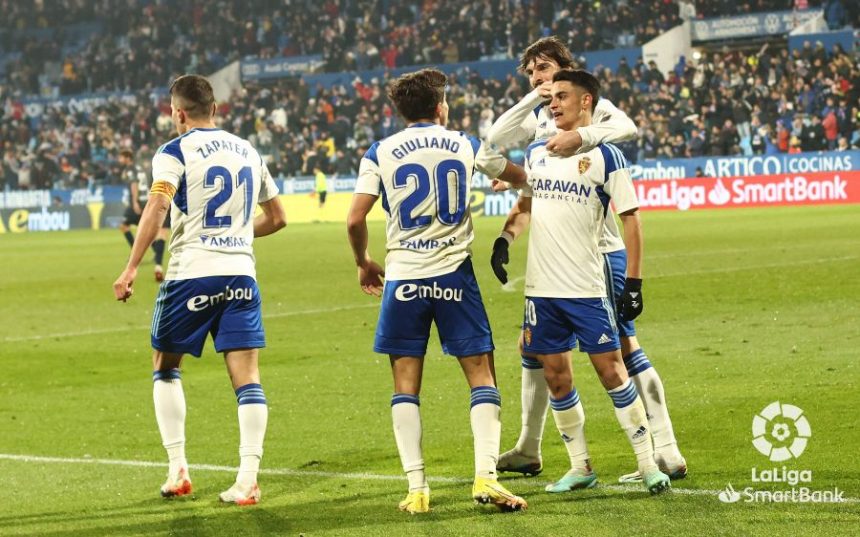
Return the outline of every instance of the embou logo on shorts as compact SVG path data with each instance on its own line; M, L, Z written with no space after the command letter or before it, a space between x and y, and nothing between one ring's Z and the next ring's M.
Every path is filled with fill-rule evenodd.
M463 290L461 289L443 288L438 286L437 282L433 282L433 286L425 285L419 285L411 283L404 284L398 287L395 292L396 299L400 301L410 301L416 298L426 298L439 299L449 301L462 302Z
M215 295L198 295L193 297L187 301L186 305L189 310L196 312L201 311L207 308L211 305L215 305L226 301L237 300L251 300L253 297L253 288L247 288L233 289L227 286L224 292L219 293Z

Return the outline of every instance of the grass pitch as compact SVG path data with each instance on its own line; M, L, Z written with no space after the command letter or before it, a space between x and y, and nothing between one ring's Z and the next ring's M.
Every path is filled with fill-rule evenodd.
M210 345L201 360L186 359L183 378L188 403L187 450L192 467L195 495L168 502L157 496L166 468L151 403L149 324L157 285L150 279L151 264L144 265L131 303L114 303L111 288L129 250L117 231L1 236L0 340L3 371L0 388L0 534L5 535L457 535L801 535L860 535L860 431L857 427L860 271L860 210L858 206L646 213L645 312L637 324L641 342L663 379L678 440L691 474L667 495L652 498L640 488L615 486L616 477L633 469L635 460L616 422L611 404L585 359L575 354L574 376L586 410L590 452L602 487L564 495L546 495L542 487L566 471L566 454L550 417L544 441L544 475L504 481L531 504L526 513L500 514L474 506L469 499L473 460L468 415L469 391L453 358L443 356L437 341L430 341L422 399L425 457L433 495L431 514L411 517L395 510L406 489L392 435L389 410L391 383L387 359L371 352L378 302L360 292L342 224L296 225L256 243L268 345L260 359L270 410L260 505L245 509L217 504L217 493L232 484L238 441L235 399L221 361ZM498 378L503 400L503 450L512 446L518 434L520 368L516 345L523 300L521 279L510 292L502 289L489 270L489 252L503 220L477 218L474 262L494 332ZM774 464L752 447L752 417L774 400L804 408L813 432L801 458ZM813 482L798 484L816 490L841 489L849 503L827 504L719 502L715 493L729 485L775 491L791 488L785 483L751 483L751 471L783 467L813 471ZM525 240L512 248L511 278L524 274ZM371 225L371 251L383 260L383 225Z

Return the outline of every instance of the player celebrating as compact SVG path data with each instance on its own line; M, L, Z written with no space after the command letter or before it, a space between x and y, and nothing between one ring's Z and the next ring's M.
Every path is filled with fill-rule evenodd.
M120 230L131 247L134 242L134 237L130 229L132 225L138 225L149 195L149 188L146 175L134 162L133 152L127 148L121 150L118 158L118 162L122 168L122 176L128 188L129 204L124 215L124 220L120 225ZM170 219L168 215L158 232L157 236L152 246L155 256L155 265L154 272L156 281L160 282L164 280L163 258L167 236L170 226Z
M394 391L391 407L396 443L409 484L408 495L398 508L413 514L428 511L430 494L424 471L419 393L431 322L435 319L444 352L457 357L471 389L471 423L474 439L476 473L472 493L476 502L493 504L504 510L526 509L527 503L497 482L496 469L500 439L500 396L495 381L492 335L470 259L473 230L468 204L472 172L474 167L492 177L521 182L525 180L525 172L471 136L445 129L449 111L445 96L446 76L436 69L426 69L397 78L389 85L388 96L409 125L406 129L371 146L363 158L348 219L348 232L363 292L383 297L373 350L389 355L394 379ZM368 252L367 214L380 196L387 215L387 254L385 271L372 260Z
M578 340L582 351L587 352L601 382L614 403L616 415L633 448L646 488L654 494L670 488L669 478L658 469L644 406L623 364L616 325L614 301L605 279L605 262L599 250L610 200L621 217L626 244L630 254L627 278L618 308L623 319L632 320L642 311L641 280L642 235L638 212L638 204L624 157L614 145L603 144L585 153L571 157L561 157L546 150L547 140L531 143L526 152L528 182L519 199L525 210L533 213L529 241L526 277L526 303L523 328L524 351L535 356L543 368L556 424L568 450L572 468L559 481L547 487L548 492L557 492L593 486L597 478L592 470L584 436L584 412L572 380L570 347ZM550 109L559 130L568 131L590 124L598 98L599 81L583 70L560 70L553 77Z
M261 300L255 277L255 263L252 248L253 238L271 234L286 226L284 211L277 196L278 190L258 152L246 141L215 127L214 118L216 107L212 87L204 77L188 75L177 78L170 87L172 119L180 135L161 147L153 159L151 197L143 212L128 264L113 286L116 299L124 301L131 297L138 266L172 204L174 231L170 246L171 255L165 282L161 285L154 310L151 339L154 350L153 395L158 426L169 458L168 479L161 489L162 497L190 495L191 485L185 453L185 401L179 370L185 352L200 357L208 333L212 334L216 350L224 353L225 363L237 397L240 438L240 466L235 485L219 495L222 501L244 505L257 503L260 498L257 475L262 454L268 413L258 368L258 349L266 346L261 317ZM254 218L254 208L259 204L263 212Z
M499 118L490 129L488 140L499 145L547 139L546 149L554 154L568 156L589 151L602 142L621 142L634 137L637 131L634 123L606 99L599 98L593 113L592 124L565 131L558 132L548 102L553 75L561 69L570 67L573 62L570 51L555 36L537 40L523 52L519 69L527 75L534 90ZM678 449L667 407L663 383L637 341L633 320L617 320L625 366L643 399L652 431L658 464L673 480L686 477L686 462ZM537 475L542 469L540 449L546 413L549 405L548 392L541 364L532 356L522 353L522 426L520 436L515 447L501 455L498 470ZM616 298L621 296L624 287L627 256L615 219L610 216L605 219L605 228L599 245L607 267L607 283ZM503 264L507 263L509 243L528 225L530 216L518 202L511 211L501 236L495 241L492 258L494 272L504 284L508 279ZM622 481L641 481L641 475L636 472L622 477ZM521 334L519 346L523 346Z

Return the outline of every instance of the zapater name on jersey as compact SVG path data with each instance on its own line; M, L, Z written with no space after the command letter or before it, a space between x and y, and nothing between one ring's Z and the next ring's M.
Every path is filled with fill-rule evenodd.
M387 214L387 239L386 280L399 280L428 278L453 272L470 256L473 228L468 204L473 173L476 169L492 177L499 176L506 164L505 158L495 150L484 146L478 139L460 132L448 130L437 124L417 123L375 144L366 152L361 162L355 192L381 197L382 205Z
M611 201L617 214L637 208L639 204L634 191L626 161L620 150L611 144L601 144L586 153L565 158L553 155L546 148L546 139L532 143L527 149L525 166L528 176L528 185L521 194L532 198L531 225L525 290L528 297L583 298L607 297L607 291L604 276L604 260L600 252L600 242L607 218L614 218L608 213Z
M261 157L248 141L219 129L195 128L159 148L153 159L153 182L166 181L176 189L171 212L172 234L170 246L171 255L166 280L180 280L213 276L255 276L255 261L252 248L254 211L258 203L270 200L278 194L278 189Z

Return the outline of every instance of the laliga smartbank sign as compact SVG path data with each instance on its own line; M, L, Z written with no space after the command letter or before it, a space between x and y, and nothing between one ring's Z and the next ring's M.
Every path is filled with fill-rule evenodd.
M770 175L741 177L705 178L695 178L674 180L638 181L634 183L641 209L667 209L686 210L704 208L723 208L860 203L860 171L845 171L802 174Z
M802 409L797 406L777 401L769 404L752 418L752 445L768 462L752 467L750 478L752 484L739 490L729 483L724 490L718 493L718 499L724 503L844 503L843 491L837 488L822 490L813 489L813 473L811 469L789 467L786 463L799 459L806 449L812 437L812 425Z

